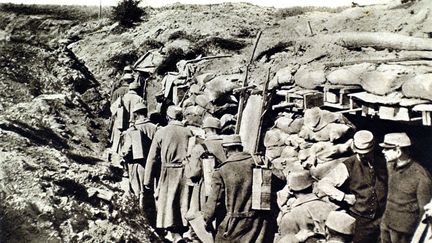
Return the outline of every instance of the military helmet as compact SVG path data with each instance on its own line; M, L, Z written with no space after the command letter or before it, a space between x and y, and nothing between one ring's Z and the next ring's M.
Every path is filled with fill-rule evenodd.
M204 119L203 122L202 128L211 128L220 129L221 127L221 123L219 119L212 117L208 117Z

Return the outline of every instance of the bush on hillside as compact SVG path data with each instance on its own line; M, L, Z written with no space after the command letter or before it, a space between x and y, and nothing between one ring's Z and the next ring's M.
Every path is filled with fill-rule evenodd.
M139 22L141 21L141 17L144 17L146 14L145 10L141 8L138 6L141 1L142 0L121 0L123 1L119 2L117 6L113 7L112 17L111 17L114 21L118 21L121 25L128 28L133 27L134 23Z

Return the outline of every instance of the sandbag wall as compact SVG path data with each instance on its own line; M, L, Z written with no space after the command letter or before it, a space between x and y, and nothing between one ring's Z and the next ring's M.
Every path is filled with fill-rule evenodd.
M334 85L358 85L367 92L377 95L387 95L394 92L400 92L405 98L420 98L432 101L432 67L428 65L412 65L373 63L362 62L357 64L335 67L330 67L334 65L318 64L303 65L297 67L289 66L279 70L269 84L271 88L277 88L284 85L296 85L305 89L316 89L325 84Z
M351 146L352 140L352 136L356 129L342 114L334 113L318 108L313 108L305 111L303 116L299 116L293 113L283 113L277 118L273 127L265 132L264 142L265 150L265 157L270 161L273 168L282 172L282 176L286 177L290 172L305 169L310 170L312 176L318 180L325 176L327 172L333 168L346 157L352 154Z

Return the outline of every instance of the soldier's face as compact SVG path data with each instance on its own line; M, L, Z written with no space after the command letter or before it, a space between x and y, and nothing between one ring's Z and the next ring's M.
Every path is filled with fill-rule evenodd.
M392 162L398 159L400 155L400 151L399 148L395 147L396 148L383 148L383 151L382 151L387 162Z

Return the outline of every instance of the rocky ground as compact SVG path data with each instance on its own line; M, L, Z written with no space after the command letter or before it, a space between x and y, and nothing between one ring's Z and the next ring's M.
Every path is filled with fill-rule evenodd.
M168 61L151 83L151 93L159 88L163 72L174 71L176 61L184 58L191 59L201 55L231 54L232 58L200 63L201 70L222 73L242 73L252 51L254 40L259 30L263 31L250 77L258 84L266 78L268 66L275 72L284 66L350 60L354 58L374 58L398 56L395 50L366 48L350 49L325 40L334 34L344 32L368 31L375 32L382 31L422 37L432 23L431 2L424 0L413 3L333 9L316 9L304 8L284 9L264 8L246 4L196 5L175 5L158 9L147 9L149 14L146 20L131 29L125 29L108 20L66 18L53 13L22 14L12 11L0 10L0 242L152 242L157 240L142 214L132 203L123 201L122 192L120 188L121 170L106 160L108 114L107 110L108 94L112 81L118 79L124 66L131 64L150 49L161 48L169 55Z

